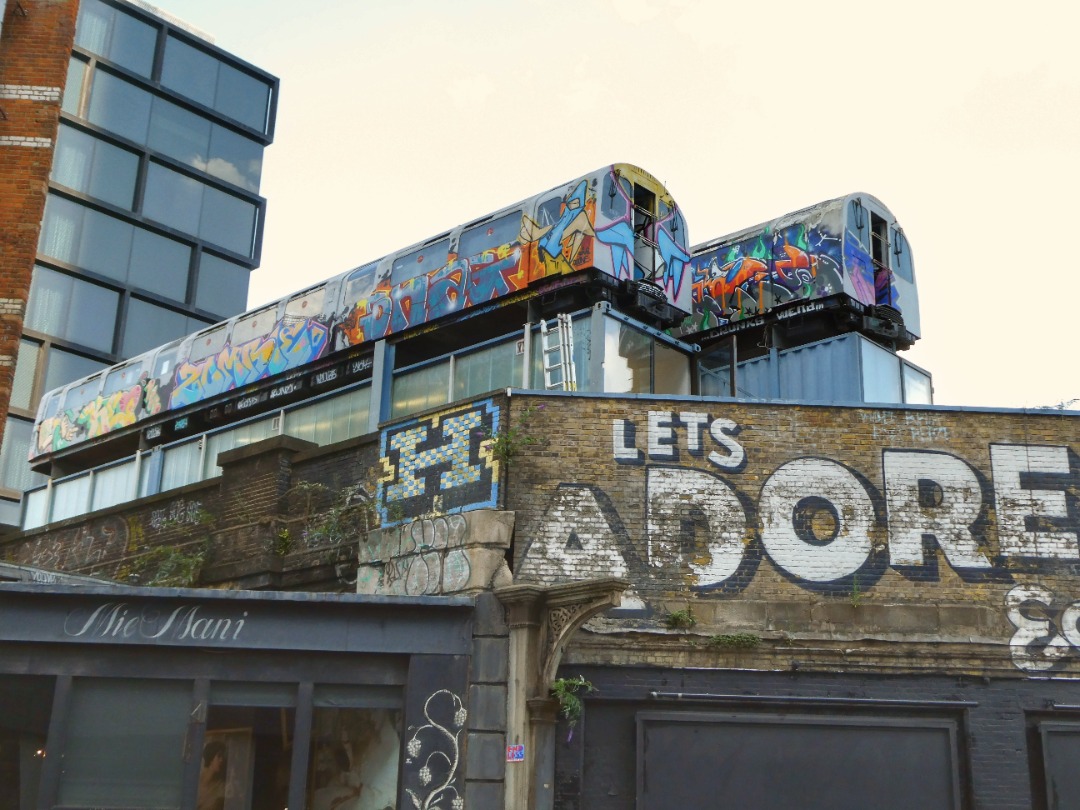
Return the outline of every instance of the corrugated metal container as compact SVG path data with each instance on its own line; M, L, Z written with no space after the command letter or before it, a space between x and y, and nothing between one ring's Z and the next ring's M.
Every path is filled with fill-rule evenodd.
M782 351L772 350L768 355L739 363L737 385L739 398L785 400L821 403L860 403L864 402L930 404L925 392L930 390L928 373L856 332ZM926 386L904 386L905 378L926 379Z

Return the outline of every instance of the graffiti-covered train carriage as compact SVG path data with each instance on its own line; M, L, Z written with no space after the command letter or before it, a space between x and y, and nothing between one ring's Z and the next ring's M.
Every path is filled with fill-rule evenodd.
M530 318L545 317L544 307L605 300L657 327L673 326L690 312L690 286L684 282L688 240L684 217L665 187L648 172L628 164L614 164L342 274L286 298L245 313L49 393L40 403L30 458L36 469L48 469L57 456L84 451L91 462L115 457L142 441L166 440L168 433L141 430L170 418L174 427L188 424L180 417L229 406L246 416L267 409L299 391L298 375L347 358L339 377L357 379L371 373L372 343L514 304L527 310L515 314L518 326ZM112 446L98 453L107 437Z
M861 331L892 348L908 348L921 332L911 249L894 215L875 196L857 193L831 200L693 247L689 270L694 313L678 330L683 337L703 341L734 334L753 334L769 328L769 341L796 344L844 331ZM797 336L783 334L792 328L805 330Z

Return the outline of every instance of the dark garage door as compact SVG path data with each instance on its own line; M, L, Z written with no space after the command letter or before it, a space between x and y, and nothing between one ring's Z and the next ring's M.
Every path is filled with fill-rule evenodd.
M638 755L638 810L673 810L677 808L728 808L823 810L957 810L960 806L955 722L947 719L669 712L641 712L637 717Z

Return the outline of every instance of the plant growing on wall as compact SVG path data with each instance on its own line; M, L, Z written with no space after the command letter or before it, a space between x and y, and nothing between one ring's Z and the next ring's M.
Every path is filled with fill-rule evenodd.
M493 457L503 463L508 463L515 457L521 454L526 448L542 444L545 440L531 431L529 423L536 414L545 408L544 402L537 405L526 405L516 418L494 432L486 427L477 431L477 435L487 440Z
M740 632L741 633L721 634L710 636L707 640L708 645L715 647L730 649L752 649L760 644L761 638L757 635L752 633Z
M561 716L566 719L571 729L576 725L583 712L583 705L580 694L587 694L597 690L592 683L580 675L573 678L560 678L553 681L550 688L550 695L559 703Z
M204 541L183 547L170 545L154 547L132 561L120 575L136 584L155 587L192 587L197 585L208 552L208 542Z
M689 605L684 609L671 612L665 617L665 624L669 629L680 630L688 630L696 626L697 620L692 609Z

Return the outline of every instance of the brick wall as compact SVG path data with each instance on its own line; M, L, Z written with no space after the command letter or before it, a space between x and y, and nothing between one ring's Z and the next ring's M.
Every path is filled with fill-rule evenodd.
M61 95L65 84L79 0L22 0L7 3L0 42L0 161L0 291L0 425L6 420L26 301L28 295L59 119Z

